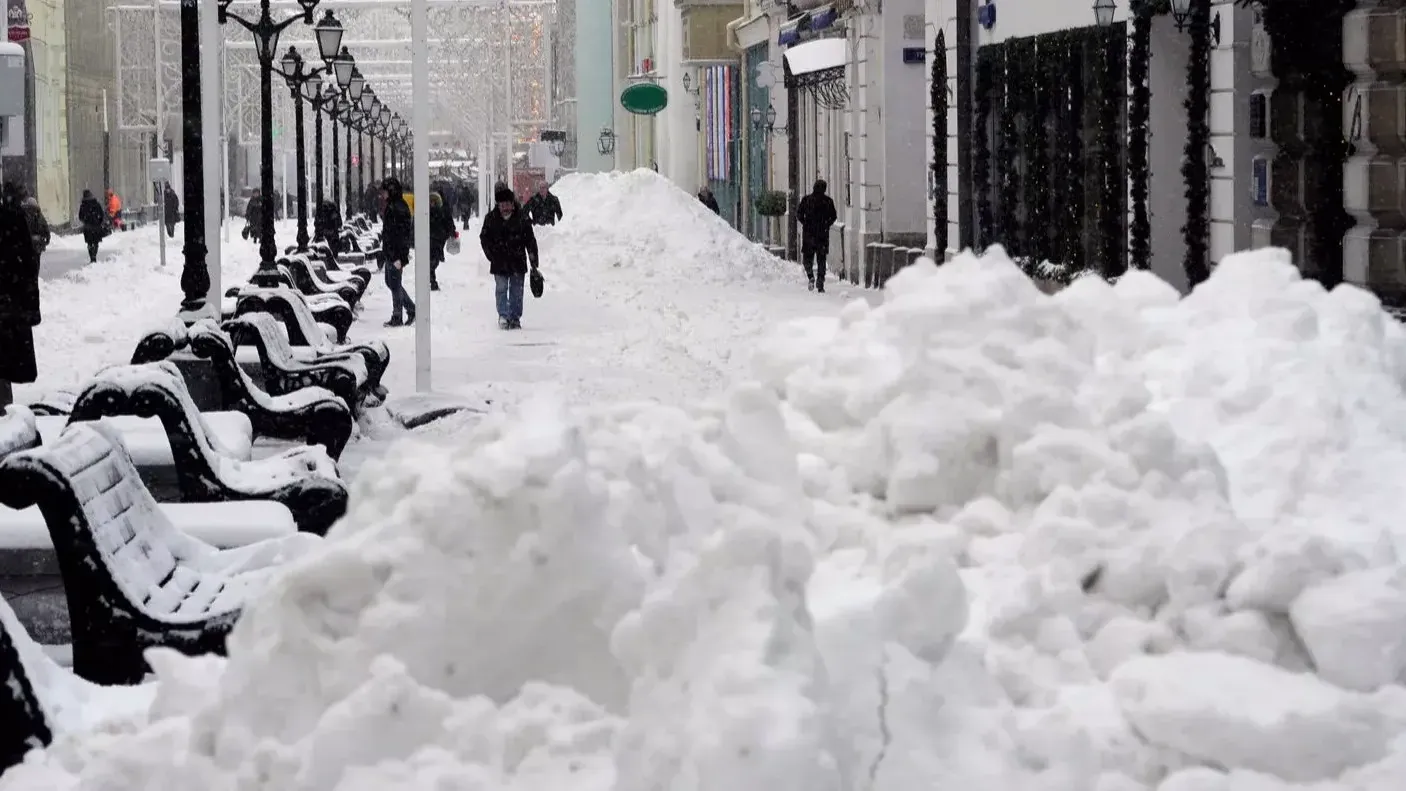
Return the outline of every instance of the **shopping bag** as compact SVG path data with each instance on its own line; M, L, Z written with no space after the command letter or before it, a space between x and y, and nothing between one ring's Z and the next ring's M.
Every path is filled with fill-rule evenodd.
M446 248L446 255L459 255L461 251L460 241L458 237L452 237L447 241Z
M544 279L539 270L535 268L530 271L529 284L532 295L536 298L542 297L544 290Z

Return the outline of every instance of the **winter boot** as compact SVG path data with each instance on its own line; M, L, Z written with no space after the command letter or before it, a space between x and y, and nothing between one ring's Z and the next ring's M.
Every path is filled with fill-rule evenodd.
M500 330L506 330L511 329L511 323L507 318L503 317L499 317L498 324Z
M397 327L406 326L406 323L399 319L395 318L388 321L383 324L384 327Z
M814 278L808 275L808 291L816 291L816 283Z
M522 329L522 327L520 319L512 319L508 321L508 329L513 330L518 330Z

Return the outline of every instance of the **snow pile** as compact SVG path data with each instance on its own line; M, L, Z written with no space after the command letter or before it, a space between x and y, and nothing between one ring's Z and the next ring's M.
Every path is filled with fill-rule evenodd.
M697 199L651 169L639 169L628 173L568 174L552 187L563 204L563 220L555 228L541 230L542 236L569 234L573 248L579 246L583 256L595 259L600 267L629 267L629 276L645 283L652 279L681 280L690 283L736 283L740 281L799 280L799 267L783 261L744 237Z
M1405 620L1398 512L1386 494L1405 484L1406 335L1367 295L1346 287L1326 294L1273 252L1231 257L1187 300L1147 273L1130 272L1115 286L1087 278L1046 297L999 252L938 267L922 262L895 275L879 308L856 301L837 317L786 324L757 349L756 379L701 407L622 406L575 412L537 401L519 416L489 418L454 447L404 446L360 475L352 511L319 553L295 563L234 630L227 665L157 652L160 692L145 728L64 741L0 778L0 791L123 788L555 791L900 791L974 788L1028 791L1395 791L1406 765Z
M85 265L59 278L39 280L42 322L34 330L39 379L33 384L15 385L16 399L22 403L42 397L58 389L79 385L98 370L112 363L129 361L144 328L155 328L176 315L182 299L180 284L182 265L180 227L176 238L167 240L167 266L160 267L158 234L162 229L152 226L112 235L103 241L98 263ZM223 282L243 282L257 256L252 254L251 243L236 236L224 250ZM82 236L57 236L50 250L73 254L83 249Z

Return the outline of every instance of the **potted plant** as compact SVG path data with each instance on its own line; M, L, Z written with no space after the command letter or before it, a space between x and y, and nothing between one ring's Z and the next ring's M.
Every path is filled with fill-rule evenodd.
M755 203L756 210L759 215L767 218L767 232L768 241L773 247L777 236L776 222L777 218L785 216L788 210L788 196L786 192L777 190L767 190L758 194Z

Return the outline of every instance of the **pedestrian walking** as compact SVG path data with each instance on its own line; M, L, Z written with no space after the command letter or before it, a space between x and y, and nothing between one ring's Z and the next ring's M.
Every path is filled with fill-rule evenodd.
M164 218L168 237L174 237L175 226L179 218L180 210L180 204L179 197L171 184L166 183L164 193Z
M440 286L437 276L437 268L445 259L445 247L451 238L459 238L451 210L439 193L431 193L430 218L431 290L438 291Z
M39 254L34 246L33 233L23 205L23 189L18 185L9 181L0 188L0 405L7 405L13 402L12 383L31 383L37 379L37 364L34 345L33 328L40 323L39 280Z
M535 272L539 265L538 247L532 227L525 210L519 205L511 189L503 186L495 190L496 210L488 213L484 218L480 235L481 246L490 263L490 272L495 278L495 294L500 329L521 329L524 281L530 267Z
M408 204L404 201L401 183L396 178L388 178L382 184L387 197L382 234L382 259L385 263L384 270L385 282L392 296L392 316L385 326L392 327L411 325L415 322L416 306L403 286L403 270L409 262L414 233L414 221Z
M78 216L89 255L90 263L96 262L100 243L107 234L111 226L103 208L91 191L84 189L81 199Z
M837 220L838 216L833 200L827 195L827 182L822 179L815 182L811 193L802 198L797 208L797 219L802 231L802 258L810 289L823 293L825 289L826 263L828 254L830 229Z

